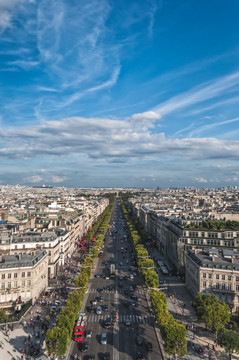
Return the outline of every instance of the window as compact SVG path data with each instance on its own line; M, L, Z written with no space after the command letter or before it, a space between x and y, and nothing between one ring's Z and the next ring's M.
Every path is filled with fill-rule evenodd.
M222 284L222 288L221 286L222 290L225 290L225 284Z
M236 281L239 281L239 276L236 276Z
M225 275L222 275L222 280L225 280Z
M25 272L22 272L22 277L25 277Z
M216 274L216 279L219 279L219 274Z
M208 275L209 279L213 278L212 277L212 274L210 272Z
M236 285L236 291L239 291L239 285Z
M23 279L22 283L22 287L25 287L25 281Z
M1 289L4 290L5 288L5 283L1 283Z
M219 283L216 284L216 289L219 289Z
M14 288L17 288L17 281L14 281Z
M203 282L203 287L206 288L206 281Z
M8 279L11 279L11 273L8 273Z
M203 278L206 278L206 273L203 273Z
M212 282L209 282L209 287L212 288Z
M30 277L31 276L31 272L27 272L27 276Z
M14 278L17 278L17 273L14 273Z
M231 284L228 284L228 290L231 291Z
M231 276L228 276L228 280L231 281Z
M11 289L11 282L8 282L7 288L10 289Z
M5 274L2 274L2 279L5 279Z
M27 280L27 286L31 286L31 280Z

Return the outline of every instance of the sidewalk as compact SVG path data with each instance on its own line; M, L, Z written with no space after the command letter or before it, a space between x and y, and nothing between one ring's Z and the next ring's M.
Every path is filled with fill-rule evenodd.
M9 330L7 337L6 335L6 331L2 329L5 327L1 325L0 332L0 339L3 343L3 348L0 348L0 359L7 360L17 360L22 359L26 360L35 359L44 360L49 359L43 347L45 337L45 333L38 318L39 317L45 318L46 312L47 310L44 311L40 305L35 305L37 306L32 306L28 313L22 318L21 322L13 324L13 331ZM41 314L37 312L37 311L41 311ZM33 353L36 353L34 358ZM31 326L28 324L31 323ZM32 356L29 354L32 353Z
M176 276L171 276L159 275L162 279L166 280L165 284L160 285L160 289L167 297L167 305L168 309L175 319L181 321L186 325L187 329L188 354L181 359L186 360L209 359L214 360L228 360L228 355L223 348L215 344L215 335L209 330L205 330L205 325L201 323L197 323L197 317L194 309L192 305L193 298L187 289L184 282ZM151 249L150 255L156 259L162 261L167 265L168 261L166 257L160 254L156 249ZM239 355L233 354L233 359L239 359Z

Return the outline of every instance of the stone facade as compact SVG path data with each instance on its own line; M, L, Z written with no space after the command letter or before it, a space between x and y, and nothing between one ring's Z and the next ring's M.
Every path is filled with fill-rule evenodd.
M48 258L46 250L37 250L23 256L20 252L18 255L12 255L0 256L0 307L4 308L15 307L19 304L30 301L34 302L35 300L48 284L47 272L48 264Z
M198 292L206 294L211 293L215 294L217 298L228 303L234 313L239 307L239 252L236 250L220 250L213 248L208 248L203 250L201 249L190 250L186 256L185 273L186 287L195 298Z

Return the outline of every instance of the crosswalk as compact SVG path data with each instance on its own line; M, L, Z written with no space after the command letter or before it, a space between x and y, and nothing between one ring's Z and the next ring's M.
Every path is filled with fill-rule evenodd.
M109 290L107 289L102 292L99 293L96 288L90 288L92 289L88 289L87 288L86 293L96 293L100 296L101 295L103 295L107 293L111 293L111 294L115 293L122 294L124 293L124 289L119 289ZM134 291L134 294L144 294L144 290L140 289L138 289Z
M123 323L127 320L128 320L132 323L151 323L153 322L153 318L152 316L148 316L130 315L119 315L119 323ZM92 315L88 315L87 318L87 322L90 323L98 323L102 321L108 320L113 321L113 316L105 315L98 315L94 314Z

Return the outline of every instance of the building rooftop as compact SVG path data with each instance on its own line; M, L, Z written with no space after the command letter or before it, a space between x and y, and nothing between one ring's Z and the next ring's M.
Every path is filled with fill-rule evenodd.
M23 267L31 267L35 265L43 259L47 254L46 250L35 250L28 254L22 255L23 254L14 255L10 255L0 256L0 269L20 268Z
M189 250L187 256L191 258L198 265L202 267L209 268L221 269L226 270L234 270L232 269L239 271L239 254L238 250L233 250L223 249L221 250L213 248L201 249Z

